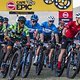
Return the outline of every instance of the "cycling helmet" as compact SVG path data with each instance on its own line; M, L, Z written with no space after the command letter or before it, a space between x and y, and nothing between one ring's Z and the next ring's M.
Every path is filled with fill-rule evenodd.
M39 19L37 15L35 14L34 14L31 16L31 20L33 20L37 21Z
M80 12L78 13L76 13L76 18L80 18Z
M3 22L4 20L4 19L1 15L0 17L0 21Z
M19 16L18 19L18 21L23 21L25 24L26 18L23 16Z
M10 20L6 17L4 17L4 21L8 21Z
M48 21L54 21L55 19L53 16L49 16L48 19Z

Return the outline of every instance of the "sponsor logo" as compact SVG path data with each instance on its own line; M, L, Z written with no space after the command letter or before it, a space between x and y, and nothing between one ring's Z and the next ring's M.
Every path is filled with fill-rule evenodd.
M68 12L64 12L63 14L63 18L68 18L69 16Z
M11 10L15 10L16 8L16 6L14 2L8 2L7 4L7 8Z

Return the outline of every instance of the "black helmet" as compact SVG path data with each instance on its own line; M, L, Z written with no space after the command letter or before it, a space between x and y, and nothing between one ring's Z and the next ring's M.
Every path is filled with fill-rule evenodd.
M4 17L4 21L8 21L10 20L6 17Z
M4 20L4 19L1 15L0 17L0 21L3 22Z
M18 21L23 21L25 24L26 18L23 16L19 16Z

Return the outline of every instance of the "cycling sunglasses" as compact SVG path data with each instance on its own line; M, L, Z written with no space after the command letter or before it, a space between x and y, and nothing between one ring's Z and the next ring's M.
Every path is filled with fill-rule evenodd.
M34 23L36 23L38 22L34 20L30 20Z
M49 22L53 22L55 21L49 20Z

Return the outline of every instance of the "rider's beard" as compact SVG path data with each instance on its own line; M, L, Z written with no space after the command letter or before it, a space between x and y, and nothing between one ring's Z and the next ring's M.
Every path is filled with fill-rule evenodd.
M24 24L19 23L19 28L23 28L24 26Z

